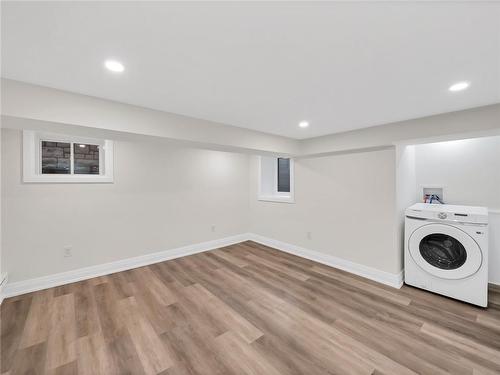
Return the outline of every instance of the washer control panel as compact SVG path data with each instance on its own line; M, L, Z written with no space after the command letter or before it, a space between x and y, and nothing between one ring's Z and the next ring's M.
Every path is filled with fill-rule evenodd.
M446 219L448 217L447 213L443 212L439 212L438 214L438 218L441 219Z

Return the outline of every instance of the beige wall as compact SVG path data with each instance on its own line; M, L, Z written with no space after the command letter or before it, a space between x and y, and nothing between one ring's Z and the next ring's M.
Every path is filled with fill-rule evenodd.
M115 142L115 184L21 184L21 131L2 129L2 172L3 260L11 282L23 280L164 250L247 232L249 197L248 155L186 148L151 143ZM73 257L63 257L64 246L73 246ZM212 232L212 224L216 230Z
M251 178L250 207L251 215L250 232L305 248L317 251L394 274L399 273L402 268L402 255L395 245L396 213L395 188L395 149L388 150L295 160L295 204L265 202L257 201L257 177L258 157L252 157L250 174ZM307 232L312 232L309 240Z

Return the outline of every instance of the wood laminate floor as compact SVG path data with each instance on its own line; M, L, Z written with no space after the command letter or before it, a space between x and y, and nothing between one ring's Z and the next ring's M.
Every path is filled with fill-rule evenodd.
M246 243L8 299L1 305L1 374L153 374L172 375L201 374L245 374L264 375L287 374L500 374L500 289L490 289L490 307L486 310L406 286L398 290L310 261L250 242Z

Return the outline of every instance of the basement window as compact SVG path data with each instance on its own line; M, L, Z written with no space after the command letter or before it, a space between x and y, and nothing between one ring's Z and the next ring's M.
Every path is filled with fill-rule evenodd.
M258 199L264 201L280 202L289 203L294 203L293 179L294 177L293 168L294 166L293 159L280 157L273 157L261 156L259 162L259 192Z
M50 133L30 131L23 131L23 181L29 183L113 183L113 142L109 140L95 139Z

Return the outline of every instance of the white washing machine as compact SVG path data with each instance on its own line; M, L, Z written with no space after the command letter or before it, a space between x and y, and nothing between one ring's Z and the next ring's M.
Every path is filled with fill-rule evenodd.
M477 305L487 307L488 280L488 208L477 207L418 203L406 209L405 228L405 283L417 287Z

